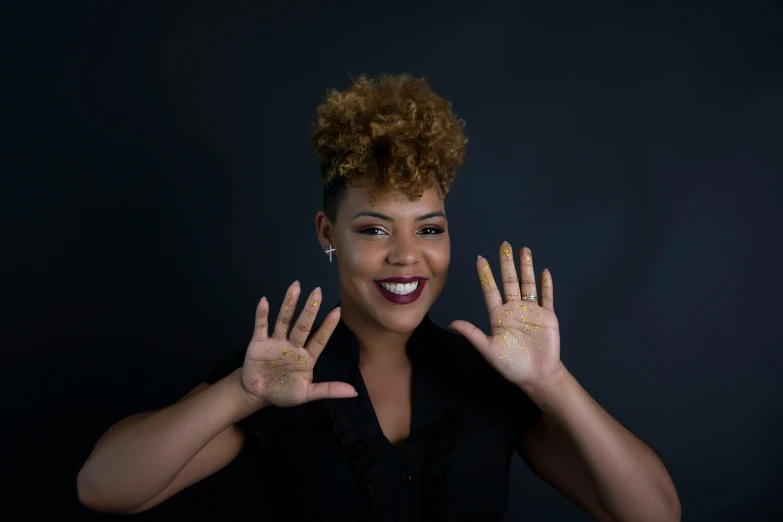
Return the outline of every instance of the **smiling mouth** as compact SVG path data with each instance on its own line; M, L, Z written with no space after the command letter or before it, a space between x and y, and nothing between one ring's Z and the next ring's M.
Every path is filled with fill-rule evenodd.
M408 295L412 293L417 290L419 286L421 281L417 281L405 284L389 282L377 282L381 287L389 291L399 295Z
M417 300L421 295L427 279L421 279L410 283L402 283L375 281L374 285L379 291L381 295L389 301L395 304L408 304Z

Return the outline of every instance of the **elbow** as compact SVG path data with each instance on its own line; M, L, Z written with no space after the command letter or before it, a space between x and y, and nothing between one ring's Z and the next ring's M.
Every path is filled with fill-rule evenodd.
M115 513L115 511L111 510L102 499L99 489L87 470L86 465L78 472L76 482L78 498L79 502L85 507L93 511L101 513Z
M681 522L682 516L682 511L680 502L676 490L664 496L662 494L659 501L655 509L650 511L651 521L660 522Z
M98 497L94 483L89 476L88 473L83 466L78 473L76 483L79 502L84 506L94 511L100 511L97 506L98 506L97 497Z
M105 496L101 493L100 489L90 475L85 469L86 465L78 472L76 482L78 499L81 505L97 513L110 514L120 514L129 513L126 509L119 508L115 503L107 500Z
M681 522L682 516L682 511L681 504L677 495L675 494L673 499L670 505L670 518L666 519L674 522Z
M665 497L665 501L659 503L658 508L650 513L656 513L651 519L651 521L660 522L681 522L682 516L682 510L678 495L675 491L672 495Z
M682 517L682 509L678 493L674 484L670 476L669 479L666 490L667 494L663 497L667 499L666 504L668 517L664 520L675 522L680 522Z

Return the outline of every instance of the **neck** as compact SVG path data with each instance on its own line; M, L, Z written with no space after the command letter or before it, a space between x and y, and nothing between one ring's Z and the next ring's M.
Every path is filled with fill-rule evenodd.
M412 332L399 333L387 330L374 319L349 300L341 300L341 319L345 324L356 336L359 347L360 366L374 365L382 365L387 368L402 368L410 366L410 362L407 356L406 349L407 341L411 338Z

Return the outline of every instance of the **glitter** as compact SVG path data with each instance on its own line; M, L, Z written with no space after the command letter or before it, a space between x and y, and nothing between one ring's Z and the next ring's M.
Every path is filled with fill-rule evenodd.
M317 300L313 300L309 303L314 307L318 305L318 301Z
M495 287L496 285L489 266L486 261L482 268L482 272L480 275L480 282L482 287Z
M501 246L500 253L505 257L510 257L511 255L511 249L510 245L506 242L504 242Z

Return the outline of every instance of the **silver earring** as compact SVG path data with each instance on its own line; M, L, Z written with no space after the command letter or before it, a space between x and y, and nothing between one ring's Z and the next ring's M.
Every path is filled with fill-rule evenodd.
M332 252L336 251L333 249L331 243L330 243L329 247L330 248L325 251L329 254L330 262L332 261Z

